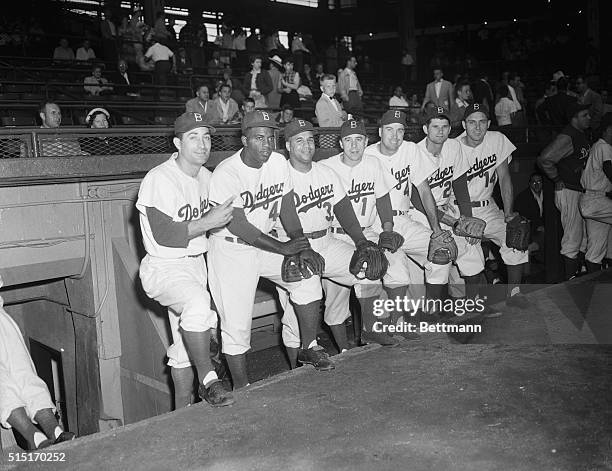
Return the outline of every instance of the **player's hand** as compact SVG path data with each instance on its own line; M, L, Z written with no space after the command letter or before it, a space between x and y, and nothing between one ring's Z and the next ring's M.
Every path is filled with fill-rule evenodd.
M312 271L316 274L322 275L325 270L325 261L322 256L310 248L300 252L299 256L302 270L307 269Z
M306 237L297 237L299 238L290 239L289 241L282 243L282 250L281 255L293 255L310 248L310 243Z
M226 225L232 220L233 214L233 210L232 203L235 198L232 196L225 201L221 204L217 206L212 207L205 215L202 220L206 225L209 229L217 228L222 227Z
M563 181L559 181L555 183L555 191L560 191L565 188Z

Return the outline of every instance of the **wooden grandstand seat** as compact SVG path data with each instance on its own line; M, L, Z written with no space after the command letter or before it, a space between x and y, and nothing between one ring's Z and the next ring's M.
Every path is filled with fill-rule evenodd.
M17 116L2 116L0 119L3 126L34 126L35 122L33 117Z
M164 125L172 125L174 122L176 118L172 116L166 115L162 115L164 116L155 116L153 121L157 124Z
M0 101L6 101L19 100L20 98L18 93L1 93L0 96Z

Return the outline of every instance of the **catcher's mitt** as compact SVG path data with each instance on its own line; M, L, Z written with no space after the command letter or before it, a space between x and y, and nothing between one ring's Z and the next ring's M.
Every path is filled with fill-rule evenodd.
M315 275L322 275L324 270L325 262L322 256L313 250L308 249L297 254L285 256L281 268L281 277L284 282L297 282L303 279L307 279ZM323 268L317 268L317 264Z
M387 232L384 231L379 234L378 246L382 249L390 251L391 253L395 253L404 243L404 237L395 231Z
M518 215L506 224L506 245L511 248L521 251L524 251L528 249L530 234L530 221L522 216Z
M429 243L427 260L435 264L443 265L456 260L458 251L456 244L450 231L441 231L436 237L432 232Z
M453 226L453 231L455 235L465 237L470 244L474 245L480 241L483 237L486 225L486 221L476 217L465 216L461 216Z
M358 245L350 261L349 270L356 278L361 279L377 280L382 279L386 273L388 266L388 261L381 248L373 242L369 241L365 241Z

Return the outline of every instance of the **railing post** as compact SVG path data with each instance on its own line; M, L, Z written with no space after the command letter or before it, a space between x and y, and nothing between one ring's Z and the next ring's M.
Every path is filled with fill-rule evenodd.
M31 157L34 158L39 157L39 148L37 139L37 135L36 131L32 130L31 133L31 139L32 143L31 148Z

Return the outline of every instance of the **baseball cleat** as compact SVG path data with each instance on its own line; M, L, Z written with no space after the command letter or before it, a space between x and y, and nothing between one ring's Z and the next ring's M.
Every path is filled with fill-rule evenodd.
M327 371L335 369L335 364L329 357L322 346L317 345L311 348L299 350L297 359L299 363L312 365L316 369L320 371Z
M214 407L221 407L230 405L235 402L232 393L226 389L221 380L214 380L207 388L203 384L199 384L198 393L201 399L204 400Z
M71 441L75 439L76 437L75 433L64 431L55 439L54 444L63 443L61 442Z
M530 306L530 302L528 298L524 295L519 293L506 299L506 305L510 307L516 307L522 309L524 309Z
M399 344L400 340L397 338L384 333L372 332L368 332L364 331L362 334L362 338L364 342L371 343L377 343L383 346L394 346Z

